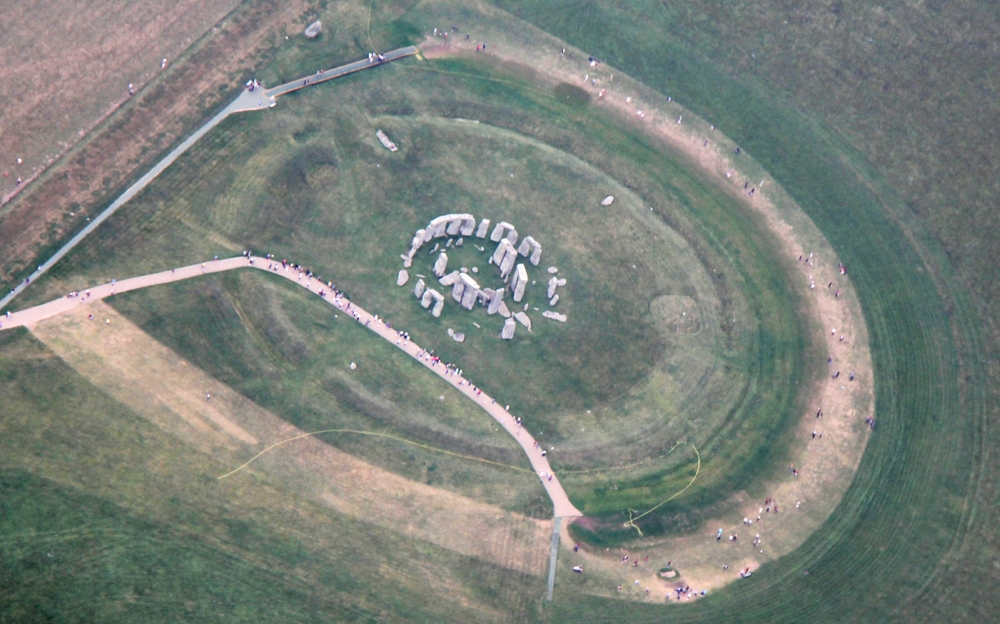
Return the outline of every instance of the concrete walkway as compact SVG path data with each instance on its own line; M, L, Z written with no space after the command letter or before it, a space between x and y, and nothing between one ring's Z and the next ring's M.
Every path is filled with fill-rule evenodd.
M399 340L398 330L386 327L385 323L343 297L336 299L328 291L322 299L352 316L382 338L392 343L446 381L482 408L495 420L520 444L552 502L556 519L583 515L569 500L557 477L553 473L544 451L529 433L517 424L515 417L506 410L503 404L475 387L465 378L456 374L449 374L444 364L435 364L415 342ZM241 268L255 268L289 279L317 295L328 289L325 285L298 272L262 258L255 258L251 261L242 256L183 267L164 272L135 277L97 286L73 296L69 296L1 317L0 330L24 326L29 328L40 321L55 316L78 306L124 292Z
M384 53L384 61L370 62L366 59L332 69L319 72L315 77L311 76L269 89L258 88L253 91L246 89L231 103L186 139L123 193L52 256L37 268L27 279L18 284L0 300L1 311L28 286L46 272L100 225L143 189L202 137L231 114L268 108L275 106L277 96L365 69L377 67L389 62L417 54L420 50L411 46Z

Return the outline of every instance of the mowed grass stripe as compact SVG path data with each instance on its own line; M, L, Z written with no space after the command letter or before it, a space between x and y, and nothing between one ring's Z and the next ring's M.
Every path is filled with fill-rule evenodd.
M964 297L940 276L936 284L917 270L924 261L914 253L904 233L885 214L897 200L876 184L877 196L859 176L858 156L780 102L723 74L691 50L651 28L665 14L653 10L658 19L641 22L600 3L544 6L526 2L503 4L541 26L595 52L716 123L760 161L813 218L848 265L862 301L872 339L878 397L878 425L851 491L827 525L800 550L714 599L685 610L680 621L698 621L724 617L739 621L799 621L808 614L810 620L883 619L900 607L931 579L961 530L976 449L974 442L983 414L982 394L961 394L953 365L960 354L968 372L983 364L975 318L968 306L952 307L946 316L945 302ZM562 614L600 619L579 605L564 604ZM638 607L625 610L631 619L656 619L655 612ZM614 23L614 37L606 30Z

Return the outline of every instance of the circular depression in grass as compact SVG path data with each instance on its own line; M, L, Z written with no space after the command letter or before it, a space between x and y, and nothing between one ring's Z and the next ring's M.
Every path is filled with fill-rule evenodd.
M310 201L299 203L303 225L295 238L322 238L332 260L334 281L361 305L409 331L415 341L465 369L466 376L504 402L536 433L571 452L616 444L652 447L719 426L737 399L742 384L740 367L726 366L727 348L721 326L719 298L711 275L687 241L663 222L645 201L593 165L527 137L488 125L425 117L381 119L402 151L342 157L346 146L320 130L289 151L286 144L264 149L283 152L268 179L234 183L241 201L233 204L249 214L265 213L278 188L286 198L294 184L310 188ZM521 237L531 235L544 245L539 267L528 266L530 284L523 302L511 310L527 307L533 331L520 327L513 341L499 340L503 319L479 306L468 312L448 296L441 318L433 318L412 293L417 276L447 295L432 274L432 243L417 253L410 269L411 283L396 287L396 274L414 231L436 216L452 211L515 224ZM476 267L482 286L499 285L498 269L487 262L497 243L466 236L462 248L448 248L450 270ZM569 317L565 324L541 316L549 307L546 287L548 266L556 266L566 282L555 310ZM453 343L446 332L449 328L467 335L463 344ZM613 193L615 204L604 208L600 200ZM219 214L219 218L242 222L250 218Z

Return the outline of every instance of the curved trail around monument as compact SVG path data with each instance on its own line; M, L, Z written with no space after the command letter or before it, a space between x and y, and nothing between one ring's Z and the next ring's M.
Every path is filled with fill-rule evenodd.
M115 294L241 268L253 268L283 277L305 288L317 296L327 288L321 283L308 278L299 272L261 258L250 260L243 256L212 261L96 286L73 297L69 296L14 313L0 319L0 331L22 326L30 328L41 321L80 306ZM543 450L529 433L518 425L515 418L501 404L484 392L474 388L465 378L457 374L447 374L444 364L436 364L421 356L423 350L412 341L400 342L397 347L445 380L492 416L522 447L532 467L553 503L555 518L578 517L583 515L571 502L551 468ZM388 328L383 321L344 298L335 301L329 292L320 297L328 303L353 316L374 333L395 345L399 337L396 330Z

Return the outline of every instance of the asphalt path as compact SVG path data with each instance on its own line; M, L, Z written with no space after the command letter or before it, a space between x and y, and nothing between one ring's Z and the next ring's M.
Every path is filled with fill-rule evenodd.
M153 274L112 281L50 302L0 317L0 331L23 326L29 328L41 321L82 305L128 291L194 278L204 275L244 268L255 268L290 280L352 317L379 336L393 344L443 379L483 409L519 443L552 502L555 518L578 517L583 515L570 501L548 462L546 451L517 421L501 402L479 389L463 376L453 373L442 363L436 363L415 342L401 339L398 328L390 328L380 319L343 297L335 297L324 284L280 263L261 258L239 257L216 260ZM104 322L96 317L93 322Z
M269 89L258 87L253 90L245 89L238 97L186 139L116 199L96 217L89 221L87 225L25 279L20 282L0 300L0 310L5 309L21 292L45 273L81 242L102 223L142 190L194 144L231 114L274 107L278 96L366 69L378 67L392 61L408 57L420 53L417 48L410 46L385 53L383 61L364 59L328 70L322 70L315 75L306 77Z

